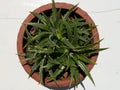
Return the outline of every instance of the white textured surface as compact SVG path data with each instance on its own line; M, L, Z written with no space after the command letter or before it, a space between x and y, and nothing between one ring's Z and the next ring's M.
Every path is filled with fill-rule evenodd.
M70 3L75 4L79 2L79 7L80 7L89 13L89 14L98 26L99 34L100 34L100 38L104 38L104 39L101 44L101 47L110 47L109 50L100 53L97 63L98 63L93 69L91 72L94 78L96 84L95 88L94 86L87 77L83 82L86 88L86 90L120 90L120 62L119 58L120 42L119 38L120 38L119 33L120 35L120 1L118 0L55 0L61 2L63 2L62 1ZM16 42L17 36L19 29L20 26L23 21L29 13L29 12L42 5L51 2L51 0L4 0L0 0L0 90L49 90L49 89L41 85L40 85L32 79L28 79L28 75L26 73L23 69L16 54ZM80 84L76 90L83 90L83 89Z

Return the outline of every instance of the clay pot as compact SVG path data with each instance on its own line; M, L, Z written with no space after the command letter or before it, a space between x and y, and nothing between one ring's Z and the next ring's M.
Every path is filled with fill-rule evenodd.
M23 46L23 38L25 31L26 25L22 24L19 31L17 41L17 50L18 54L20 53L24 53ZM95 26L95 25L92 19L91 18L86 12L79 8L77 8L74 13L75 13L86 20L88 22L92 22L93 25ZM25 71L29 74L31 70L31 66L25 61L21 61L26 57L20 56L19 57L20 61ZM33 11L37 13L38 13L42 12L51 10L52 6L52 4L48 4L43 6L42 6L38 8L35 10ZM57 80L57 85L58 83L59 87L65 87L69 86L69 82L70 82L69 78L64 79L66 80ZM65 3L56 3L56 8L61 8L67 10L71 8L72 6L73 8L73 5ZM93 36L95 32L96 34L97 35L93 38L93 42L95 42L99 40L99 37L97 29L96 28L92 30L92 32ZM48 82L46 81L44 85L48 87L58 87L55 82ZM23 21L26 22L31 22L35 17L31 14L27 15L29 16ZM40 81L40 79L38 74L37 72L33 74L32 77L32 78L38 82ZM88 64L87 67L89 71L93 68L94 65L92 64ZM96 62L98 55L97 53L96 56L95 54L92 58L91 56L91 59ZM82 81L85 77L84 74L80 73L80 77ZM75 81L73 81L73 84L75 84ZM99 49L99 44L98 47Z

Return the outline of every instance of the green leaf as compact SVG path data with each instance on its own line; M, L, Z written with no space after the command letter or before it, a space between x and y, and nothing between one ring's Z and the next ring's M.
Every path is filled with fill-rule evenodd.
M95 64L95 62L83 55L77 55L77 58L82 61L86 63L90 63Z
M79 48L73 50L76 51L82 54L88 53L92 54L97 53L100 51L108 49L106 48L99 48L101 49L95 47L103 40L100 40L94 43L86 45L88 46L83 46Z
M46 24L44 25L48 26L48 29L51 29L49 28L53 26L52 25L48 16L44 13L42 13L42 15L45 20Z
M66 69L67 71L70 67L72 63L70 62L73 60L71 60L69 55L67 55L66 64Z
M55 23L54 22L55 28L58 28L61 22L61 8L60 8L57 13L57 17Z
M75 69L72 67L70 67L70 82L69 86L70 88L74 79Z
M90 80L91 80L94 85L95 85L95 84L91 75L88 70L86 66L83 62L79 60L74 56L73 55L73 54L70 55L76 63L81 69L82 71L83 69L83 71L86 75L87 76L88 76Z
M61 65L59 65L59 66L54 73L54 77L57 78L57 76L61 74L61 71L62 73L65 68L65 66Z
M40 82L43 83L44 75L43 77L44 73L44 68L41 68L45 65L44 64L46 58L46 54L43 59L41 61L39 71Z
M44 18L43 15L33 12L29 12L36 17L44 24L46 24L45 16Z
M73 19L72 22L74 26L73 29L74 38L73 39L73 43L76 47L78 45L78 41L80 36L79 37L77 25L78 21L79 20Z
M50 76L48 79L51 80L53 80L56 84L58 86L56 79L54 76L52 69L51 69L48 71Z
M83 62L88 63L95 64L95 62L85 56L81 54L80 55L76 54L70 54L70 55L73 59L82 61Z
M85 49L93 48L100 43L103 39L96 41L95 43L89 44L80 48Z
M49 63L53 65L57 65L61 64L59 61L60 58L57 58L53 60L49 55L49 60L50 58Z
M49 41L48 43L49 39L50 38L45 38L41 40L38 44L38 46L40 46L42 48L46 47L47 45L48 47Z
M50 21L52 25L52 27L57 28L58 28L60 22L61 10L60 8L58 12L57 9L58 8L56 8L54 0L52 0L52 14L50 18Z
M59 48L59 46L55 43L57 42L55 42L51 39L53 35L51 35L50 34L49 39L50 46L55 47L55 46Z
M75 5L68 11L67 12L63 17L65 19L67 19L72 12L76 9L78 4Z
M85 38L82 36L77 37L82 41L86 42L87 41L86 38Z
M20 56L26 56L26 54L24 53L21 53L16 55Z
M89 24L88 22L79 22L78 21L77 26L82 27Z
M32 37L30 33L26 27L26 31L25 29L27 37L28 38L30 38L31 40Z
M37 68L38 70L39 65L40 67L40 60L41 62L40 58L42 57L38 58L34 64L33 65L31 70L29 74L29 76L33 76L32 75Z
M54 0L52 0L52 18L53 22L56 22L57 18L57 11Z
M78 60L76 60L73 56L73 58L78 66L81 68L86 75L87 76L88 76L90 80L91 80L94 85L95 85L94 81L86 66L84 63Z
M63 17L62 23L66 26L67 32L66 30L69 41L72 41L72 30L70 29L72 29L68 21L66 21Z
M24 46L25 49L30 43L31 43L37 39L39 38L39 40L42 36L49 35L51 33L49 32L42 32L33 37L29 40L27 42Z
M89 49L80 51L79 53L84 54L89 54L89 55L97 53L104 50L109 49L107 48L101 48L99 49Z
M70 67L70 82L69 87L71 87L73 81L75 78L76 84L79 84L80 80L79 70L78 69L74 67Z
M90 37L86 42L84 45L84 46L89 44L93 39L95 37L97 33L96 33ZM100 42L103 40L102 38Z
M43 54L49 54L53 53L53 52L52 48L42 48L42 49L38 51L38 53Z
M90 73L86 67L86 66L83 62L79 61L77 61L77 63L79 66L89 78L92 82L95 86L95 84L94 81Z
M30 22L28 23L23 23L25 24L39 28L46 31L49 31L49 27L47 25L40 23Z
M62 38L61 40L65 45L71 49L74 49L75 48L70 42L67 38L63 37L65 38Z
M80 80L79 70L77 68L75 69L75 73L74 77L77 85L79 84Z
M56 78L55 80L54 75L52 69L51 69L48 71L50 76L50 80L52 80L56 81Z
M65 28L64 25L63 20L60 20L60 25L59 23L58 29L56 35L60 41L61 38L63 38L63 34L66 33L66 30L63 29Z
M70 55L67 55L68 57L66 61L67 62L66 65L67 66L66 70L70 68L71 67L76 67L76 65L72 58L71 59Z
M84 28L83 28L79 30L78 33L79 35L86 34L84 35L89 35L90 33Z

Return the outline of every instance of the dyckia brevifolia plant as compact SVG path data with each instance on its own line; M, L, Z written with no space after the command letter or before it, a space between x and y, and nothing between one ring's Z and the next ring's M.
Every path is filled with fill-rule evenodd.
M30 74L29 74L31 77L34 72L39 72L40 82L44 84L46 77L49 81L53 81L55 82L60 79L62 80L63 79L69 77L70 79L70 85L69 83L70 87L74 79L77 85L80 81L80 75L79 75L81 72L88 76L90 80L94 83L93 79L91 75L86 66L88 64L96 64L90 58L92 55L97 54L99 51L107 49L105 48L96 48L97 46L101 41L102 40L97 41L93 44L93 37L96 36L91 34L92 30L97 27L95 26L94 26L90 23L86 22L83 18L74 14L73 16L73 12L77 9L77 5L74 6L69 10L58 9L56 8L54 0L52 0L52 9L50 14L48 16L45 12L41 12L40 14L33 12L30 13L35 16L35 22L34 20L28 23L25 22L24 24L27 24L26 30L24 36L24 53L21 55L25 56L25 60L28 61L32 68ZM62 10L65 11L62 15Z

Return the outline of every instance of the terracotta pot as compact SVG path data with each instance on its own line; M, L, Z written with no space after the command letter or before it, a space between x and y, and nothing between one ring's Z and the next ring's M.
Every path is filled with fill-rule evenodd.
M17 52L20 53L24 53L23 48L23 38L25 31L25 29L26 25L22 24L19 31L17 41ZM92 19L91 18L86 12L79 8L78 7L75 11L75 13L82 17L83 18L88 22L92 22L93 25L95 25ZM52 4L49 4L42 6L38 8L35 10L33 11L37 13L38 13L50 10L52 8ZM28 74L29 74L31 70L31 66L25 61L23 62L22 60L26 57L20 56L19 57L19 58L23 67ZM71 8L72 6L73 8L73 5L65 3L56 3L56 8L58 8L67 9L67 10ZM70 82L69 78L65 78L67 79L60 81L62 80L58 80L57 82L59 86L60 87L65 87L69 86L69 82ZM92 30L92 34L96 33L96 35L93 39L93 42L95 42L99 40L99 37L97 29L96 28ZM45 85L45 86L50 87L59 87L54 83L56 82L47 82L46 80ZM31 22L35 17L31 14L23 21L26 22ZM32 78L38 82L39 82L40 79L38 73L34 73L32 76ZM95 65L91 64L88 64L90 65L87 65L88 70L90 71L93 67ZM96 55L91 58L91 59L96 62L97 58L98 55ZM86 77L82 74L80 74L81 81L82 80ZM73 84L75 84L75 81L73 81ZM99 49L99 44L98 47Z

